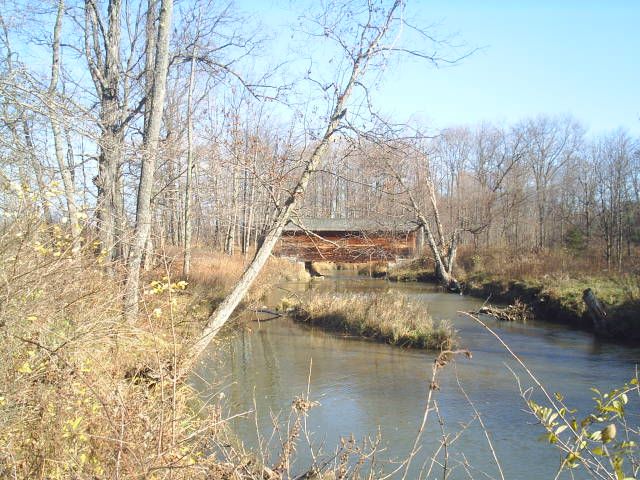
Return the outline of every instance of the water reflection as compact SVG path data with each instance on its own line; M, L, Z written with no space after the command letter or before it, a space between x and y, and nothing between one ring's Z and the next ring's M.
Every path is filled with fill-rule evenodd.
M242 330L221 351L219 346L199 373L206 378L233 379L227 390L230 411L252 410L255 400L258 410L257 422L263 436L269 437L272 430L271 412L287 412L293 398L306 391L311 363L311 397L322 405L311 411L308 421L315 445L325 444L325 451L333 451L341 436L354 434L357 439L374 436L380 428L385 449L378 457L387 459L402 458L409 452L422 414L433 355L427 352L408 350L356 339L345 339L334 334L296 324L285 318L250 325L252 331ZM450 448L450 461L454 467L451 479L469 478L466 468L477 478L484 478L479 471L498 476L483 433L458 385L458 380L483 416L507 478L530 479L553 478L560 461L559 455L551 448L536 441L541 431L531 424L533 419L522 411L514 374L526 380L523 373L491 335L479 325L458 312L476 309L482 302L476 299L443 293L427 285L389 283L385 281L343 276L312 283L287 285L277 295L308 290L370 292L392 290L428 303L432 317L451 319L459 333L462 344L473 352L472 360L459 360L442 371L437 401L447 432L465 431ZM551 390L563 392L569 404L584 409L591 403L589 387L609 388L630 379L639 356L639 350L595 341L588 334L542 323L508 324L488 320L501 336ZM413 478L417 478L419 468L437 447L441 436L440 427L432 420L424 436L423 448L414 464ZM255 418L235 422L237 433L250 446L255 445ZM301 472L309 461L309 452L300 447L298 468Z

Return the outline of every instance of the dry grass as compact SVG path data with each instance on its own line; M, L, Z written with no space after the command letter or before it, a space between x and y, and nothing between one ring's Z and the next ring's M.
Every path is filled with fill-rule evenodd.
M288 310L296 320L325 328L363 337L371 338L395 345L428 349L447 350L452 348L454 341L454 331L447 322L434 323L424 305L394 293L376 294L325 294L316 293L307 300L284 299L281 305L282 309Z
M459 252L458 261L461 276L490 272L492 276L516 280L524 280L546 276L563 277L598 276L607 275L612 277L627 274L637 274L640 270L640 251L625 261L622 272L618 272L613 269L608 269L603 254L603 249L594 245L583 251L578 252L562 248L551 249L542 252L532 251L513 252L505 248L492 248L475 251L470 248L461 248Z
M198 294L207 298L213 307L232 288L240 277L251 258L238 255L229 256L217 251L205 250L198 250L192 254L192 267L188 281L193 284ZM278 283L284 281L308 281L310 277L303 264L276 257L271 257L257 279L244 301L245 306L249 304L255 304L264 298L268 290ZM176 276L179 276L182 269L181 259L177 254L171 264Z
M243 271L242 260L208 252L198 252L193 259L193 276L187 284L174 275L181 267L166 253L163 264L145 276L140 315L136 323L124 323L121 314L121 272L107 273L102 259L94 257L89 241L79 258L71 258L69 237L61 227L41 224L26 208L14 221L0 226L0 478L28 479L89 478L262 478L262 472L248 466L244 454L229 446L227 427L216 402L206 403L189 385L174 378L184 347L195 341L207 316ZM250 295L255 299L293 267L273 260Z
M180 344L188 338L190 329L176 321L185 316L189 298L184 286L163 279L146 289L143 313L136 324L124 323L121 317L121 292L117 276L106 275L100 263L87 251L78 260L70 257L68 239L60 228L13 224L2 235L2 307L0 321L0 478L124 478L145 477L204 478L217 467L215 457L207 457L204 453L212 447L209 434L221 434L223 422L215 405L208 406L198 402L196 392L173 378Z
M537 289L543 294L557 300L563 306L580 314L584 312L582 293L586 288L591 288L602 301L611 306L640 302L640 281L638 275L633 274L634 266L632 261L625 267L630 271L620 272L607 270L605 263L596 255L589 252L576 256L562 250L558 250L541 253L526 253L518 255L509 255L497 249L473 253L464 251L460 258L460 263L464 271L462 275L469 282L478 285L489 283L504 283L506 289L508 284L514 282L526 288Z

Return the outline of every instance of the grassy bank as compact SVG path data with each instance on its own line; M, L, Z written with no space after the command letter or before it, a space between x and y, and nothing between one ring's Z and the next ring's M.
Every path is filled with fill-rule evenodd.
M287 310L296 321L352 335L375 339L389 344L407 347L441 350L451 349L454 342L454 331L447 322L434 323L424 305L410 300L403 296L391 293L379 294L322 294L318 293L307 299L284 299L281 305L281 309Z
M636 276L578 275L572 277L547 275L543 277L526 276L516 279L507 279L500 276L479 272L467 276L465 283L465 292L475 296L510 303L518 299L529 304L537 317L550 321L566 324L591 331L593 324L582 298L584 290L590 288L603 303L609 320L607 331L601 334L615 338L633 341L640 341L640 281Z
M637 274L638 265L628 264L626 272L619 272L609 269L602 261L601 251L574 253L567 250L557 250L540 253L526 253L514 256L496 249L476 252L462 252L460 259L461 271L466 291L473 295L498 301L512 302L518 298L529 304L536 316L545 320L566 324L589 331L593 331L593 323L587 311L582 297L585 290L589 287L603 303L608 316L607 329L599 334L608 337L635 342L640 341L640 279Z
M420 258L412 261L402 263L389 269L387 273L387 278L392 281L407 282L431 282L436 280L433 263L429 258Z
M581 258L574 257L564 252L550 252L543 254L509 255L495 250L482 252L461 252L456 276L463 284L464 293L491 301L511 303L518 300L528 304L537 318L552 322L566 324L592 332L593 325L582 298L585 289L590 288L603 303L609 319L607 331L599 333L608 337L632 341L640 341L640 277L632 273L621 274L604 270L601 265L594 265ZM418 259L390 270L387 278L397 281L435 281L433 261L427 259Z

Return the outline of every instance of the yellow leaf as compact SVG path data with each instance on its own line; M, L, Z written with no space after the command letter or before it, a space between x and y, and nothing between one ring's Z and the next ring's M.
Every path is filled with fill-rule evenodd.
M32 373L32 369L29 363L25 361L17 370L20 373L25 373L23 374Z
M607 426L602 430L601 431L602 439L603 443L606 443L614 439L617 433L615 424L611 424Z

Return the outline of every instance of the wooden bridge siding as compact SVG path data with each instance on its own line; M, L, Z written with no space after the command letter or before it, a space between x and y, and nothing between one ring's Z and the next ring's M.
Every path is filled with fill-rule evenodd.
M392 261L398 257L405 258L413 256L416 246L416 232L398 234L380 233L363 234L358 232L323 232L319 234L325 241L312 235L308 235L304 232L284 232L274 252L278 256L294 257L306 261L326 261L346 263L356 263L372 261Z

